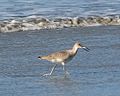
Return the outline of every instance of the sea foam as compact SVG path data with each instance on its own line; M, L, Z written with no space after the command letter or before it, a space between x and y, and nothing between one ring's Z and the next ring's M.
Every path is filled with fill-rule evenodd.
M0 32L12 32L21 31L32 30L49 29L61 28L68 27L72 27L85 26L83 27L90 26L100 26L105 25L103 26L110 25L120 25L120 16L118 15L113 15L109 16L96 16L80 17L61 17L51 18L53 19L49 18L34 16L32 16L21 18L9 20L4 20L0 21Z

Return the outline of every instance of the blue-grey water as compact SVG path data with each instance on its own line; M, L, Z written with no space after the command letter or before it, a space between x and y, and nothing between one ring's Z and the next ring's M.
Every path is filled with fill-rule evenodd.
M86 27L74 27L76 26L81 26L104 25L120 25L120 0L0 0L0 96L118 96L120 93L120 37L120 26L106 26ZM70 74L67 78L64 78L62 66L58 66L54 72L53 76L47 77L43 77L40 75L49 72L53 65L52 63L42 60L38 60L38 56L44 55L61 50L68 48L71 48L76 41L79 41L90 49L90 52L87 52L81 49L78 52L77 56L70 62L66 65L68 70ZM73 27L75 28L64 28L65 27ZM53 29L55 28L62 28L64 29ZM62 19L63 16L67 19ZM47 28L44 30L42 29Z
M50 29L67 27L78 26L90 26L109 25L120 25L120 0L0 0L0 32L12 32L30 30Z
M8 33L0 33L0 96L118 96L120 93L120 30L119 32L120 26L101 26L93 27L69 28L45 30L36 31L32 31ZM79 50L77 56L70 62L66 65L67 69L70 74L67 78L64 78L62 66L58 66L53 75L54 76L42 77L41 74L49 72L53 65L52 63L42 60L38 60L38 56L46 55L52 52L54 52L68 48L71 48L76 41L81 41L81 43L88 47L91 51L87 52L82 49Z
M37 16L54 17L70 17L81 16L98 15L113 15L120 14L120 0L0 0L0 20L14 18L22 17L27 16L33 16L33 15Z

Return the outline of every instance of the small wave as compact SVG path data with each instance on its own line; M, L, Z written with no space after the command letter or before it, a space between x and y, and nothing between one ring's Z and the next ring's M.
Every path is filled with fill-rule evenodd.
M50 19L48 18L33 16L26 17L17 19L7 20L0 21L0 32L13 32L20 31L33 30L48 29L62 28L66 27L70 27L85 26L94 26L109 25L120 25L120 16L118 15L113 16L115 15L111 16L97 16L81 17L66 17L62 18L64 17Z

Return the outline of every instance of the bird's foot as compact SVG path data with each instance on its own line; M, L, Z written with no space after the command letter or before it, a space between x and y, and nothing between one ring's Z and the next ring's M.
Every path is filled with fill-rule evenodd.
M70 74L70 73L66 71L64 75L64 78L69 78Z
M50 76L52 74L48 73L47 74L43 74L43 76Z
M67 71L66 70L65 75L69 75L71 74Z
M65 77L69 77L70 73L66 71L65 72L65 76L64 74Z

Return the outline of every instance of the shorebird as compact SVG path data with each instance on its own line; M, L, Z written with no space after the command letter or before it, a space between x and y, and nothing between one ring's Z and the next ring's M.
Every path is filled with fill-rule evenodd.
M66 70L65 64L70 61L71 61L73 57L77 54L79 48L83 48L84 50L88 51L90 50L86 47L82 45L78 42L76 42L72 48L67 50L60 51L44 56L40 56L37 58L49 61L53 63L55 63L55 64L52 68L50 72L51 73L43 74L43 76L53 75L52 74L57 65L58 64L62 64L63 68L63 72L64 70L65 74L69 74Z

